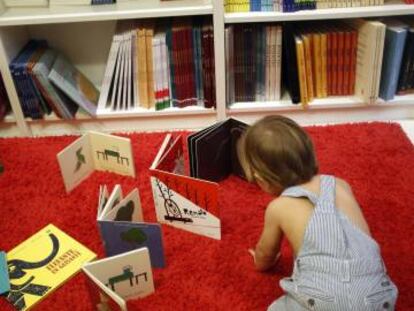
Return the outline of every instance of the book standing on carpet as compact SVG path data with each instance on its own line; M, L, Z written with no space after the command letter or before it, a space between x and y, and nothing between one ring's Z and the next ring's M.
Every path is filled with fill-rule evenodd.
M229 118L188 136L187 140L190 166L190 175L195 178L218 182L226 178L231 174L244 178L244 174L239 162L237 154L237 143L239 139L248 126L247 124L238 120L233 118ZM214 153L214 157L210 156Z
M84 180L95 170L106 171L128 176L135 177L135 168L130 139L118 136L106 134L90 131L79 138L63 150L57 154L57 157L66 190L68 193Z
M90 293L92 308L94 310L118 310L127 311L127 300L131 299L142 298L155 292L149 252L145 247L133 251L95 261L84 265L82 269L87 276L87 283Z
M100 187L97 221L104 247L107 256L112 256L127 252L138 248L147 247L149 251L152 266L156 268L163 268L165 265L164 253L163 249L161 225L157 223L148 223L144 222L138 188L133 189L129 194L124 197L120 185L115 185L110 195L105 185Z
M169 133L164 140L161 147L150 168L150 177L156 214L158 222L163 223L195 233L216 239L221 239L221 224L219 216L218 195L218 184L205 180L190 177L185 171L184 166L184 154L183 152L184 140L181 135L174 137Z
M27 310L44 298L78 272L84 264L94 259L96 255L80 243L53 225L50 224L35 234L12 250L7 253L7 264L9 268L10 290L7 295L7 299L19 310Z
M213 125L188 137L188 145L190 164L191 168L189 174L185 171L184 154L184 138L180 135L174 137L170 133L166 136L150 168L152 188L155 208L158 221L188 231L216 239L221 239L221 225L218 202L218 186L216 182L222 180L233 172L240 176L243 176L237 157L236 150L237 140L248 125L235 119L229 119ZM211 154L216 154L213 162Z

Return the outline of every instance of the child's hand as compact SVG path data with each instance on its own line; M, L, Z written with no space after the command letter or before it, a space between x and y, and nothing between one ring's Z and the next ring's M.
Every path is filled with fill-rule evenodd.
M249 248L248 251L253 258L254 262L256 261L255 258L255 250L251 248Z

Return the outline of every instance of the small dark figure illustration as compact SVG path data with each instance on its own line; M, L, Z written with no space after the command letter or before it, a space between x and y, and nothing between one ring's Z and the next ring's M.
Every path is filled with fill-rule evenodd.
M103 160L108 161L108 156L113 157L117 159L117 163L123 165L125 160L127 166L129 166L129 159L126 157L122 157L119 152L107 149L104 149L104 151L96 151L98 159L100 158L100 155L102 155Z
M111 288L114 292L115 290L115 284L128 280L129 280L130 286L134 286L133 281L134 277L135 279L135 283L139 285L139 277L142 276L144 277L146 282L147 282L147 274L146 272L135 275L134 274L131 266L125 266L123 269L123 273L119 275L109 278L108 282L106 286Z
M147 240L147 237L145 233L141 230L137 228L133 228L129 230L121 233L121 240L133 244L141 244Z
M117 221L132 221L132 217L134 210L134 205L133 201L129 201L127 204L118 209L115 219Z
M77 172L80 168L83 165L81 164L86 164L85 156L82 153L82 147L81 147L76 151L76 155L77 163L74 172Z

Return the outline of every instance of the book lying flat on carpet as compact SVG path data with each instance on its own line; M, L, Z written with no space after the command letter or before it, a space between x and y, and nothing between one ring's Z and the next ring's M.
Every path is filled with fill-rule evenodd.
M7 263L9 271L10 290L6 298L19 310L27 310L45 297L79 271L84 264L94 259L97 255L68 235L53 225L50 224L19 245L11 251L7 253Z
M0 252L0 295L5 293L9 291L10 289L10 284L9 280L7 262L6 257L6 253L4 252Z
M106 134L90 131L79 138L63 150L56 155L59 163L65 186L67 193L73 189L91 174L95 170L113 172L122 175L135 177L135 170L130 139L113 135Z
M217 239L221 239L221 224L219 216L218 197L218 184L209 181L193 178L186 174L184 168L184 161L183 150L184 140L181 135L174 138L171 134L168 134L150 168L152 189L157 218L160 223L164 223L198 234Z
M82 268L88 278L88 286L91 298L92 310L118 310L127 311L127 300L131 299L142 298L151 294L154 292L154 285L149 252L146 247L96 261L91 263L85 264Z
M107 257L116 255L140 248L148 247L152 266L158 268L163 268L165 264L162 237L161 225L158 223L148 223L144 222L138 189L132 190L127 196L123 197L122 190L120 185L116 185L110 195L109 194L106 185L100 187L97 220Z
M188 136L187 140L190 165L190 173L192 177L204 179L216 182L220 181L228 177L231 173L244 178L244 174L238 160L237 151L237 142L240 137L247 128L247 124L233 118L229 118Z

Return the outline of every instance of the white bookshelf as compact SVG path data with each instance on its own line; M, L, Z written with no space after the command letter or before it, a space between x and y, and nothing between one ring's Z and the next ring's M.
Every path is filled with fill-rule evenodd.
M287 96L275 102L236 103L227 108L225 102L225 69L224 28L226 24L238 23L333 19L397 15L414 15L414 6L391 2L382 7L343 8L303 11L291 13L265 12L233 13L224 13L223 0L179 0L162 2L158 0L136 0L115 5L68 7L7 9L0 0L0 68L11 103L14 112L0 123L0 136L17 136L79 134L89 130L108 132L148 131L202 128L232 115L247 122L252 122L267 114L280 113L288 116L303 124L337 123L348 122L387 120L407 120L414 119L414 95L398 96L392 101L385 103L381 101L374 105L367 105L356 97L332 97L314 100L306 110L299 105L293 105ZM76 120L61 120L53 114L42 120L25 119L23 115L9 70L8 65L29 38L45 38L51 46L61 51L100 89L112 38L117 20L179 16L209 15L213 17L215 52L215 69L217 110L196 107L176 108L158 111L137 108L131 111L114 113L109 110L100 111L96 119L79 114Z

